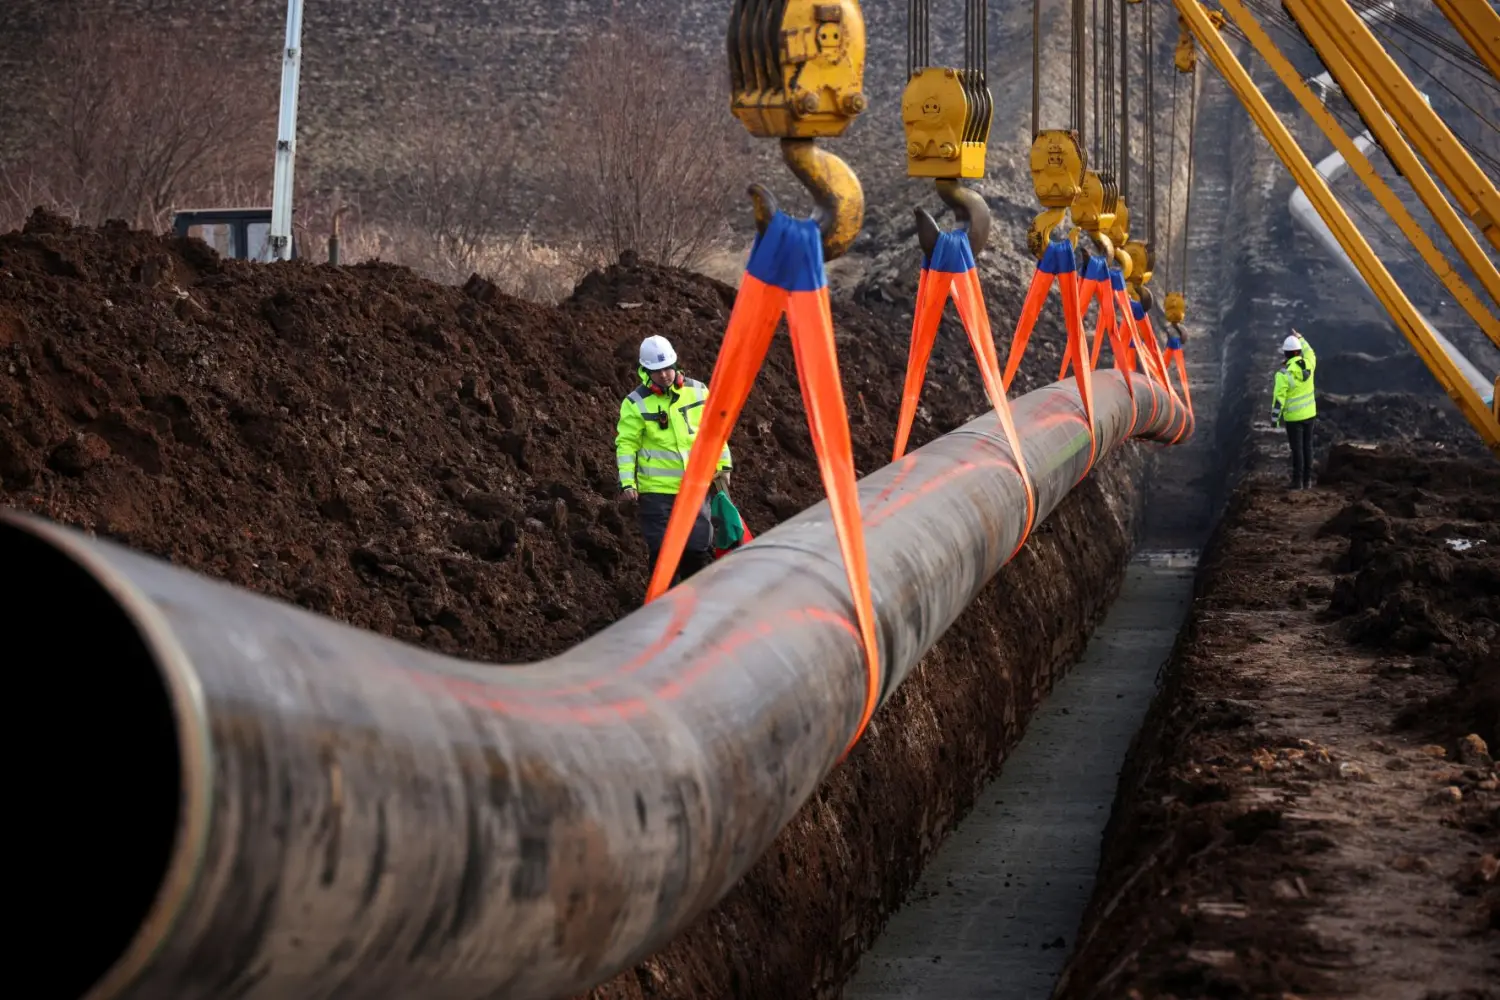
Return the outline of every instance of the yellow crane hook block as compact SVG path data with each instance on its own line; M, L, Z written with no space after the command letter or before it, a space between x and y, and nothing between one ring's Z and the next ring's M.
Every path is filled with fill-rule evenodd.
M1182 292L1174 291L1167 295L1164 304L1164 312L1168 322L1174 325L1179 325L1185 320L1185 298Z
M1086 153L1075 129L1045 129L1038 132L1031 145L1029 167L1036 197L1045 210L1036 216L1028 233L1028 250L1040 261L1051 240L1053 230L1063 224L1068 210L1082 194L1087 163Z
M1125 253L1124 247L1129 240L1130 212L1123 197L1117 197L1112 218L1104 233L1110 238L1113 249L1112 257L1116 264L1121 267L1127 278L1132 273L1131 263Z
M810 138L839 136L867 105L862 83L866 56L866 29L858 0L734 0L728 32L732 112L755 137Z
M779 138L784 161L813 198L826 261L836 259L846 251L861 231L865 198L857 176L845 161L814 144L817 138L840 136L868 104L862 85L866 54L866 30L858 0L734 0L727 35L732 114L757 138ZM773 197L758 184L751 189L758 226L762 231L776 211Z
M963 67L931 65L929 0L910 0L908 7L908 81L903 94L902 113L909 177L934 179L940 198L953 210L976 256L986 247L991 224L990 209L981 194L961 186L960 180L985 178L987 146L993 119L993 98L988 85L988 0L965 0ZM937 223L923 210L917 209L919 242L930 255L938 235Z
M942 180L977 179L985 177L987 145L993 121L993 98L988 85L988 0L965 0L963 67L931 65L929 0L910 0L908 7L908 82L903 93L902 108L909 176Z
M1124 242L1123 251L1132 260L1128 276L1131 283L1136 289L1150 282L1154 269L1154 250L1145 241L1132 239Z
M1174 65L1180 73L1191 73L1195 70L1197 62L1196 44L1189 25L1185 17L1179 12L1178 17L1179 34L1174 52ZM1216 30L1223 28L1226 23L1226 18L1223 12L1205 8L1204 13L1210 20Z
M993 106L988 87L970 79L965 71L949 67L922 67L914 71L904 91L902 109L907 146L908 176L938 179L983 178L986 172L987 143L992 124Z

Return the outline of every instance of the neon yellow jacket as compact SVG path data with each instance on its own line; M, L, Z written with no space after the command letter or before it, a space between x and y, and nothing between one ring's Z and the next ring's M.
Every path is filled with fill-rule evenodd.
M1299 334L1298 338L1303 347L1301 355L1291 359L1276 373L1273 394L1272 420L1273 426L1283 422L1299 422L1313 418L1316 414L1314 375L1316 367L1316 355L1307 340Z
M679 492L691 448L700 428L709 387L697 380L681 377L680 385L662 392L653 386L645 369L641 368L638 373L642 384L622 401L616 435L617 470L621 489L636 488L640 493L675 494ZM716 465L719 471L731 469L730 451L726 444Z

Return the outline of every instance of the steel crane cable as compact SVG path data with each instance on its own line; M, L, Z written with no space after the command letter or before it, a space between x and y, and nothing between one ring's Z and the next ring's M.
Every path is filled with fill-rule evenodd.
M1152 12L1154 5L1148 1L1145 5L1144 39L1143 43L1145 90L1145 104L1144 119L1147 174L1146 190L1147 234L1146 240L1148 247L1154 247L1157 233L1156 204L1156 192L1157 178L1155 158L1155 142L1156 120L1154 104L1155 83L1153 58L1155 42Z
M1070 116L1070 126L1077 131L1079 143L1084 144L1087 140L1086 103L1087 83L1086 39L1087 29L1085 0L1073 0L1070 30L1072 81Z
M1120 26L1119 51L1120 105L1120 148L1121 166L1119 178L1121 196L1128 204L1130 192L1131 156L1130 135L1131 113L1129 103L1129 86L1130 52L1127 12L1128 0L1119 0Z
M1407 59L1409 63L1419 69L1438 86L1466 108L1491 130L1500 132L1500 128L1443 81L1431 70L1382 30L1378 28L1376 30L1388 44ZM1465 145L1471 145L1460 136Z
M1032 138L1037 138L1037 133L1041 131L1041 89L1037 79L1041 74L1041 0L1032 0Z
M965 60L971 98L974 103L969 114L968 133L963 139L971 143L984 141L985 133L992 116L991 96L988 87L988 0L966 0Z
M1094 0L1094 13L1089 30L1089 45L1094 63L1094 147L1091 151L1095 169L1099 168L1104 151L1100 144L1100 0Z
M1175 249L1174 228L1176 198L1175 193L1176 183L1175 156L1178 145L1179 127L1179 104L1178 97L1180 80L1183 74L1174 71L1172 75L1171 112L1172 125L1170 134L1166 234L1163 257L1164 266L1163 285L1169 290L1173 288L1172 280L1175 274L1173 263Z
M1189 104L1189 124L1186 183L1182 231L1181 271L1179 275L1179 290L1186 294L1186 279L1189 268L1188 251L1194 174L1197 109L1200 78L1195 68L1192 75Z
M1376 0L1353 0L1353 6L1358 10L1365 12L1387 11L1392 15L1381 20L1412 39L1438 57L1491 88L1500 88L1500 82L1492 77L1483 62L1463 45L1452 41L1422 24L1419 20L1401 11L1388 11L1380 6Z
M1487 68L1474 56L1462 47L1443 38L1406 14L1396 12L1390 22L1398 26L1405 25L1405 29L1397 27L1423 44L1439 58L1470 76L1473 80L1490 89L1500 90L1500 83L1491 76ZM1301 30L1296 20L1278 4L1263 1L1251 4L1263 19L1286 26L1302 40ZM1377 5L1377 0L1354 0L1355 7L1362 12L1373 12L1386 10Z
M1368 209L1352 198L1343 199L1345 207L1351 209L1364 222L1361 232L1373 232L1393 248L1414 270L1431 290L1440 297L1448 297L1450 294L1406 239L1396 237L1386 225Z
M1119 172L1119 148L1117 137L1118 114L1116 103L1117 89L1116 68L1116 34L1114 17L1109 9L1109 0L1103 0L1102 10L1105 29L1105 51L1104 64L1105 74L1103 83L1104 105L1107 110L1104 134L1107 151L1107 167L1118 182Z
M915 75L916 71L929 65L930 57L930 42L928 26L929 7L928 0L908 0L908 28L907 47L908 79Z
M1440 295L1446 294L1446 290L1405 238L1396 239L1389 226L1367 208L1354 196L1346 196L1340 199L1344 205L1362 220L1361 232L1374 234L1396 250L1407 263L1411 265L1433 291ZM1357 136L1367 130L1366 125L1357 112L1351 108L1334 104L1324 106L1342 124L1351 135ZM1248 44L1249 40L1237 26L1226 24L1225 30L1233 38ZM1301 33L1283 26L1277 26L1289 35L1302 42ZM1258 8L1255 0L1247 0L1247 5Z
M1308 43L1294 19L1280 11L1279 5L1274 5L1268 0L1245 0L1248 6L1274 27L1316 57L1318 53ZM1351 107L1346 109L1339 104L1329 104L1328 109L1356 135L1367 130L1368 126L1358 112ZM1459 142L1479 161L1483 162L1492 173L1500 174L1500 160L1461 135L1457 135ZM1226 25L1226 30L1238 40L1249 41L1234 25ZM1456 99L1474 111L1466 102L1434 76L1434 80ZM1495 128L1484 116L1474 112L1485 124ZM1411 60L1410 55L1403 50L1399 50Z

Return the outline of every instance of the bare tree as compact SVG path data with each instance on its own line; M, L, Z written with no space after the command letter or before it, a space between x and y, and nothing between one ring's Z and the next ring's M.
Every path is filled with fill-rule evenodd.
M46 201L87 223L118 218L159 229L184 197L207 197L245 187L268 189L276 105L271 76L233 59L215 60L192 56L173 44L170 36L114 15L106 22L100 19L76 20L55 32L36 55L42 70L33 109L37 141L31 161L7 172L6 201L45 196Z
M451 264L453 271L467 269L459 278L466 277L496 241L524 230L527 220L516 193L517 162L514 131L491 117L480 122L438 121L418 122L403 130L407 139L400 154L377 173L362 216L403 230L425 243L424 256Z
M558 195L587 252L598 260L611 260L630 249L645 259L677 267L700 264L726 234L726 222L747 147L742 129L729 114L722 68L675 42L631 25L600 31L578 47L564 75L557 157L563 182Z

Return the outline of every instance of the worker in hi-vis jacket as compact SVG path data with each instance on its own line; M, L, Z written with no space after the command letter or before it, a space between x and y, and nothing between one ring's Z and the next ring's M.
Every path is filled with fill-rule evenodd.
M654 570L673 507L683 481L691 448L700 428L709 391L704 383L683 376L676 366L677 354L665 336L650 336L642 342L640 350L639 384L622 402L617 427L616 448L619 483L625 499L636 504L640 527L649 551L648 572ZM714 560L709 505L705 502L694 524L674 582L688 578ZM727 492L731 468L730 452L726 444L719 457L715 482Z
M1312 428L1316 413L1314 378L1316 363L1316 353L1302 334L1294 329L1283 342L1284 363L1275 375L1273 395L1272 418L1273 428L1285 424L1290 447L1291 489L1309 489L1312 484Z

